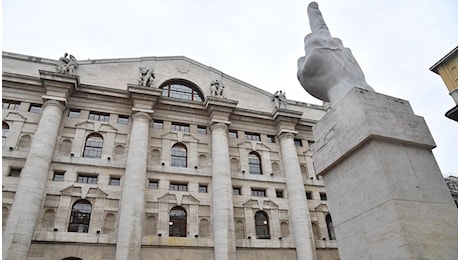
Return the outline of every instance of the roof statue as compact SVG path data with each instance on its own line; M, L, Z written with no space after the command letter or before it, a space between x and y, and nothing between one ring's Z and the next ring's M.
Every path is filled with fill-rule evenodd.
M223 93L225 87L222 83L222 82L218 80L213 80L210 85L211 91L211 95L212 97L225 98L223 94Z
M351 89L354 87L375 91L366 83L364 75L359 65L352 54L350 49L344 47L342 41L338 38L332 37L319 9L317 2L311 2L307 8L310 26L312 32L307 35L304 40L305 48L305 56L298 59L298 67L297 76L301 84L306 91L318 99L334 104L341 98Z
M272 97L272 101L273 101L276 108L286 108L287 106L287 104L286 93L281 90L279 90L274 93Z
M68 55L68 53L65 53L64 56L59 58L56 70L58 73L69 74L74 74L75 70L76 69L78 65L77 60L73 55Z
M154 77L155 78L154 74L154 70L150 68L143 67L139 67L139 74L140 72L139 79L139 85L142 86L147 87L151 87L153 82Z

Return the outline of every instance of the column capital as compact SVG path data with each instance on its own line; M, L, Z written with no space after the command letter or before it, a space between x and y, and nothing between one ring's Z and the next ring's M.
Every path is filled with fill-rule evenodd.
M290 130L282 129L278 132L277 136L281 139L288 138L294 139L294 138L297 134L299 132Z
M66 103L67 105L66 99L62 98L52 97L44 95L42 98L44 103L43 104L43 108L46 106L55 106L62 110L63 112L66 108Z
M71 75L65 74L49 71L39 70L40 78L42 86L44 87L46 92L45 96L53 98L50 99L62 99L66 101L70 96L72 92L79 89L79 76L75 75Z
M207 109L212 121L228 121L230 116L234 111L235 110L238 103L238 101L234 100L217 98L207 97L205 104L206 108Z
M276 123L280 135L283 131L290 131L295 132L295 127L297 123L298 123L302 116L303 112L295 111L282 108L277 108L272 112L273 119Z
M158 101L162 93L162 90L158 88L144 87L136 85L130 84L128 84L128 91L133 101L133 111L134 109L143 110L150 110L150 112Z
M219 128L222 129L224 129L226 132L228 129L229 124L230 126L230 122L228 121L212 121L210 125L210 127L211 131L212 131Z
M132 116L133 120L139 119L143 119L148 121L148 122L152 119L151 115L147 112L143 111L137 111L133 109L133 113Z

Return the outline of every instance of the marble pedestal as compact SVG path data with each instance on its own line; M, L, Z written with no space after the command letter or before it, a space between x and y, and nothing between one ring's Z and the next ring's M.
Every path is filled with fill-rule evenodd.
M424 119L415 115L407 101L361 89L354 88L329 111L318 123L313 130L315 141L313 157L317 174L323 176L336 235L341 259L457 259L457 209L443 179L442 175L431 151L435 145Z

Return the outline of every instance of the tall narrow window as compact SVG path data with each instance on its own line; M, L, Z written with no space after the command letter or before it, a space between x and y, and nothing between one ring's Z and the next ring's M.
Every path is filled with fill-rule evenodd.
M2 146L4 146L6 142L8 133L9 131L9 125L7 123L3 122L2 123Z
M248 157L249 167L250 174L262 174L261 160L260 159L259 155L255 152L250 152Z
M186 146L180 143L176 143L172 148L171 155L171 166L174 167L181 167L186 168L187 166L187 151Z
M183 208L179 206L174 206L171 210L169 214L169 236L172 237L186 237L187 231L187 214L184 208Z
M87 200L82 199L77 201L73 204L68 231L69 232L88 233L92 207L91 203Z
M270 239L269 220L268 215L263 211L257 211L255 215L256 239Z
M103 143L103 139L101 135L96 133L91 133L93 134L88 135L87 139L86 139L83 157L94 158L101 158L102 152Z
M332 240L336 240L335 232L334 229L331 216L330 214L327 214L325 219L326 221L326 223L328 231L329 239Z

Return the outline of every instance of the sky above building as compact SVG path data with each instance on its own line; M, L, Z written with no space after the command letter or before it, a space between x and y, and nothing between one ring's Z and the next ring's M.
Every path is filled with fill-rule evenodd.
M316 104L322 103L304 91L296 77L297 59L304 54L303 37L310 32L307 13L308 1L296 0L279 1L273 0L168 0L133 0L129 1L109 0L83 0L77 1L55 0L40 1L26 0L2 1L2 50L5 51L46 58L57 59L66 51L80 60L156 56L185 56L269 92L286 91L287 99ZM437 144L433 151L443 175L458 175L458 124L443 115L455 105L440 77L428 69L458 44L458 10L457 1L451 0L377 0L373 1L359 0L317 0L332 35L341 39L346 47L350 48L365 74L368 84L380 93L408 100L416 114L424 117Z

